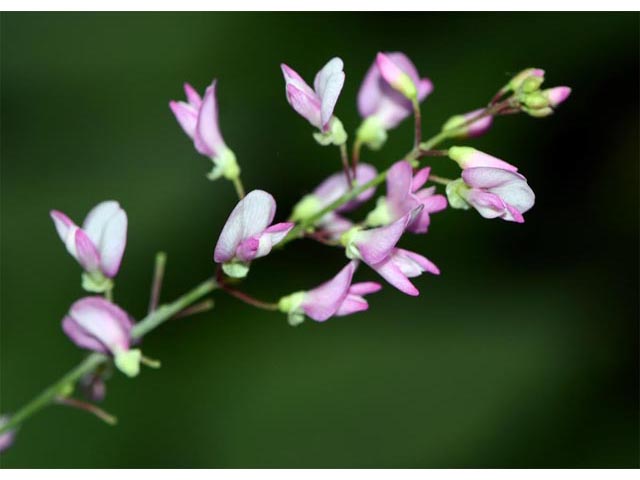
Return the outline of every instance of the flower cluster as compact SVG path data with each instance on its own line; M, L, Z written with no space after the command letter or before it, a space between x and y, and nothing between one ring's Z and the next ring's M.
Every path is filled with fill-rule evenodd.
M466 145L453 145L444 150L432 150L440 142L473 138L486 133L492 127L495 117L522 112L534 117L547 117L571 94L568 87L541 89L545 72L538 68L523 69L495 94L487 106L448 118L437 135L423 142L421 136L421 104L433 90L431 79L421 76L412 61L402 52L378 52L358 91L357 108L361 118L349 157L348 134L335 112L346 78L342 59L331 58L315 75L312 88L294 69L282 63L286 102L316 129L313 136L321 146L338 146L343 169L330 175L295 204L287 221L275 223L276 201L270 193L256 188L245 195L238 160L222 137L219 123L216 79L207 87L202 98L190 84L183 85L187 101L171 101L168 105L197 152L214 162L209 179L225 178L233 182L240 200L227 218L213 250L216 276L172 304L156 308L162 277L156 270L148 316L138 323L113 300L114 283L126 248L128 217L117 201L102 201L89 212L81 227L59 210L50 211L55 228L67 251L83 268L81 287L93 294L76 300L62 320L62 330L76 346L95 352L96 364L77 369L63 378L55 397L70 395L76 385L81 386L90 400L99 401L105 397L105 380L113 366L130 378L139 374L141 364L157 367L158 363L143 356L136 344L141 336L174 316L203 310L192 303L217 288L253 306L286 314L290 325L299 325L307 317L318 322L367 310L369 306L365 296L382 290L380 282L353 280L361 262L402 293L415 297L421 292L412 280L426 272L438 276L440 269L424 255L399 246L406 234L426 235L432 228L432 215L448 209L475 209L482 217L522 223L526 212L532 208L536 198L525 177L510 163ZM275 303L260 301L233 286L247 276L253 262L293 240L305 237L339 249L348 260L335 276L316 287L284 295ZM381 149L391 131L412 115L414 120L414 142L410 152L379 166L359 162L360 148ZM437 162L452 161L461 169L459 178L449 179L433 174L438 166L420 164L432 156ZM15 429L10 417L0 417L0 451L12 445ZM359 219L352 217L374 197L377 187L386 181L386 190ZM47 403L37 399L36 405L27 405L19 418L25 418ZM96 407L84 403L84 409L106 418ZM83 405L79 400L62 400L66 404Z

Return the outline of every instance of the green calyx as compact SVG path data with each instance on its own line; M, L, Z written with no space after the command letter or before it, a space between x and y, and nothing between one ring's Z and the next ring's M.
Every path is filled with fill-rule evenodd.
M222 269L225 274L230 277L235 278L243 278L247 276L249 270L250 264L237 260L233 260L222 264Z
M446 132L444 131L451 132L450 138L454 137L463 138L467 136L469 130L469 126L462 126L466 123L466 118L462 115L456 115L449 118L443 125L441 131Z
M332 144L338 146L343 145L347 140L348 136L344 128L342 123L335 115L330 121L328 132L317 132L313 134L314 139L322 146L327 146Z
M375 209L370 212L367 216L365 221L367 226L374 227L382 226L391 223L392 217L385 197L379 197L377 201Z
M417 88L410 76L403 72L403 73L398 76L391 86L407 98L413 101L417 99Z
M296 326L302 323L305 317L303 312L300 308L307 292L301 291L282 297L277 304L280 311L288 315L288 323L292 326Z
M355 243L358 234L363 228L356 226L343 233L340 239L340 243L345 247L345 253L348 258L353 259L357 259L361 258L358 248Z
M357 141L365 145L372 150L379 150L383 146L387 139L387 132L384 128L381 119L374 115L373 115L366 118L359 127L356 133Z
M137 349L132 349L130 350L117 352L114 357L114 362L117 368L129 377L134 377L138 375L140 369L141 351Z
M289 221L296 222L305 221L313 216L322 209L322 204L319 198L311 193L303 197L294 207Z
M478 151L474 147L461 146L453 146L448 149L448 153L449 158L457 163L462 168L464 168L465 160Z
M462 178L459 178L447 184L446 188L446 192L449 204L452 208L466 210L470 208L469 204L466 200L466 196L470 189L464 182Z
M84 272L81 277L81 283L83 289L89 292L98 293L103 293L113 288L113 280L105 276L99 271L95 271L93 272Z
M227 148L218 155L212 158L214 166L210 173L207 176L208 179L213 180L223 177L229 180L236 180L239 176L241 171L234 152Z

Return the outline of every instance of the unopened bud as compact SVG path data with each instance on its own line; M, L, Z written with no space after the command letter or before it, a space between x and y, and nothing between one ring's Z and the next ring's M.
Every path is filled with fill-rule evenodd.
M544 90L540 93L547 99L550 105L555 108L556 107L567 99L571 93L571 88L566 86L561 86Z

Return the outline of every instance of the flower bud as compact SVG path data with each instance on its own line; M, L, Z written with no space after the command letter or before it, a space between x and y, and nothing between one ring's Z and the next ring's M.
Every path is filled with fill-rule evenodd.
M525 93L532 93L538 90L544 81L544 78L539 76L528 76L522 83L520 90Z
M411 78L408 73L404 72L389 56L383 53L379 52L376 58L377 65L382 76L387 83L394 89L410 100L416 100L418 92L417 87Z
M507 85L503 87L503 91L516 91L522 87L526 80L531 77L535 77L539 79L541 84L544 79L544 70L537 68L528 68L523 70L513 77ZM530 82L528 88L531 88L532 84Z
M327 146L332 144L338 146L342 145L347 141L348 136L341 121L337 117L333 116L329 122L327 131L321 131L313 133L314 138L321 146Z
M387 132L380 117L374 116L370 116L365 119L356 132L356 136L357 140L368 147L373 150L379 150L384 144L388 137Z
M464 169L480 167L487 167L498 168L510 171L517 171L518 168L502 160L471 147L459 146L454 146L449 148L448 155L451 159L458 163L461 168Z
M571 88L566 86L561 86L544 90L540 93L547 99L549 104L554 108L566 100L569 96L571 92Z
M471 123L467 124L466 123L480 115L485 110L482 108L463 114L454 116L448 119L442 127L442 131L449 131L450 133L449 138L468 138L481 136L488 131L492 124L494 118L490 115L487 115Z
M522 103L527 107L531 109L540 109L545 108L549 106L549 100L540 92L534 92L529 94L524 95L522 99Z

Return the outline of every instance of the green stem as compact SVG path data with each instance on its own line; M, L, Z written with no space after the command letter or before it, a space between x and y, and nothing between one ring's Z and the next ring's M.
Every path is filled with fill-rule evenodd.
M239 175L232 179L232 181L233 185L240 200L244 198L245 194L245 190L242 182Z
M56 400L56 398L85 375L93 371L101 364L107 361L109 357L100 353L93 353L88 356L77 366L17 411L11 415L7 423L0 428L0 434L16 427L33 415ZM132 338L139 338L145 335L163 323L188 306L219 287L214 279L210 279L197 286L192 290L171 303L162 306L148 315L133 327L131 334Z

